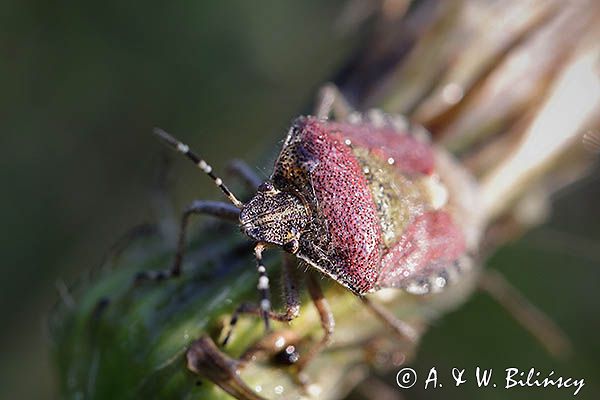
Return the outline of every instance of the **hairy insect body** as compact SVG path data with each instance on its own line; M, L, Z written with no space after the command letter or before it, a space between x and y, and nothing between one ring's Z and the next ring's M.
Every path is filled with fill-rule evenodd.
M468 210L466 206L452 197L444 181L446 174L459 181L464 190L460 198L473 197L466 192L473 191L468 175L457 165L424 140L389 124L377 127L371 123L332 122L312 117L300 117L293 124L275 166L271 181L242 209L241 220L246 233L254 239L279 245L359 295L389 287L399 288L418 294L441 290L468 262L467 252L476 245L477 229L468 224L458 222ZM264 215L262 224L248 222L248 215ZM438 158L445 171L438 171Z
M366 294L380 291L380 299L388 298L400 289L418 295L440 292L470 268L477 253L484 221L478 213L479 199L476 181L453 156L430 142L424 128L411 126L403 117L387 115L375 109L363 115L352 111L333 86L326 86L321 91L315 117L299 117L292 125L269 180L262 183L249 167L238 164L237 172L248 186L259 188L248 202L241 202L214 172L210 166L186 145L160 129L154 131L161 139L187 157L210 178L228 199L230 203L196 200L188 206L182 216L178 245L172 266L166 271L144 271L136 276L136 284L145 280L162 280L181 275L189 217L194 214L207 214L240 223L242 232L255 242L254 251L258 281L259 303L241 303L233 312L221 346L226 346L240 316L246 314L263 317L266 331L270 331L270 321L289 322L300 314L300 286L303 279L320 320L324 335L301 355L292 344L285 347L264 345L274 338L279 342L279 333L267 341L261 341L246 352L248 357L259 351L271 352L280 363L293 364L299 382L307 383L304 369L332 340L335 324L334 317L319 284L318 274L305 269L297 269L295 256L359 296L362 303L403 342L416 343L422 335L422 329L398 318ZM270 282L262 254L270 246L283 248L287 253L282 264L282 289L285 307L283 312L272 311L270 297ZM188 349L189 368L198 373L198 354L208 353L211 367L221 368L226 377L238 377L240 363L230 361L204 338ZM429 301L454 304L463 295L460 284ZM498 281L487 279L488 290L505 295L506 285L497 289ZM254 393L240 381L235 382L242 389L239 398L255 398ZM474 273L460 277L462 285L472 285L478 276ZM330 113L341 119L334 121L327 120Z
M291 192L279 190L268 184L263 184L255 195L240 212L241 229L249 236L260 242L268 242L279 246L283 246L295 240L304 226L308 224L310 216L309 210L303 202L303 198Z

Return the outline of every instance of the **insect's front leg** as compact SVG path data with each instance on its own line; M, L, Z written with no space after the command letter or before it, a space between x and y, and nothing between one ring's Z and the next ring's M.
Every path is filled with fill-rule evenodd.
M311 298L318 312L323 332L323 336L320 341L315 344L305 355L303 355L297 365L298 370L301 372L331 341L335 326L335 321L328 302L324 297L317 279L314 273L310 272L307 276L307 287ZM300 377L301 381L306 378Z
M273 320L283 322L289 322L298 317L300 309L300 298L299 294L300 288L298 276L294 258L290 255L286 254L283 261L283 269L282 278L283 294L285 305L285 311L281 312L265 311L261 304L249 303L242 303L233 313L230 320L229 329L222 343L223 347L227 344L231 337L240 316L246 314L266 317L266 321ZM258 288L261 295L261 302L264 306L264 300L269 298L268 289L268 279L261 282L261 277L266 277L266 271L261 270L261 265L264 270L264 265L259 264L258 268L260 273Z
M164 270L150 271L143 271L137 274L135 278L135 285L148 281L159 281L179 276L181 273L181 268L182 262L185 252L187 233L190 217L197 214L211 215L223 219L238 222L239 208L227 203L212 201L197 200L191 203L185 210L181 218L181 223L177 243L177 247L173 262L170 268Z

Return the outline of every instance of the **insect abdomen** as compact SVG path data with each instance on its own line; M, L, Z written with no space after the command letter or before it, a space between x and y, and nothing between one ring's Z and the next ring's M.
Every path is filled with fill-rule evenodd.
M448 192L436 173L435 151L432 145L405 132L398 132L389 127L382 128L371 125L329 122L310 117L301 117L295 122L277 162L273 178L278 185L292 185L308 199L313 213L313 221L302 238L298 256L356 293L361 294L384 287L405 287L410 281L442 269L453 262L465 252L465 240L461 227L455 223L451 210L447 206Z
M356 293L365 293L373 288L377 279L381 254L381 230L375 207L367 180L357 159L338 133L329 130L327 124L314 118L300 118L296 122L276 165L274 179L286 180L300 184L306 198L314 200L312 205L317 215L315 224L326 231L328 238L309 236L310 242L301 243L300 257L307 259L310 263Z

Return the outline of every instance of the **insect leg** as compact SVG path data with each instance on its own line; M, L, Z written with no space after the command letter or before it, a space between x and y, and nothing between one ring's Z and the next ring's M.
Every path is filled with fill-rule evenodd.
M231 173L240 178L250 191L254 191L263 183L263 179L255 173L255 171L245 162L243 160L235 159L230 162L227 167L227 170Z
M269 309L266 314L267 320L273 320L283 322L289 322L298 317L300 308L299 291L299 283L294 262L295 262L291 255L286 254L284 258L282 279L283 283L283 292L286 310L280 313L271 311L269 301ZM229 329L222 343L223 347L227 344L237 323L240 315L247 314L265 317L264 311L260 305L249 303L241 303L232 314ZM261 304L264 299L265 293L261 292ZM261 290L261 281L259 276L259 290ZM268 301L268 293L266 293L266 298ZM262 276L266 276L266 270ZM259 275L261 270L259 265Z
M287 322L291 321L299 316L300 310L300 297L299 293L300 289L300 280L298 277L296 265L296 260L294 256L286 253L283 259L282 288L286 308L285 312L281 314L283 316L283 320Z
M374 315L403 340L409 339L412 343L417 343L420 337L420 332L414 327L399 319L383 306L370 300L367 297L361 296L360 299Z
M335 325L335 321L328 302L324 297L317 279L313 273L309 273L307 277L307 287L311 298L318 312L324 334L320 341L309 350L307 354L303 355L297 365L299 371L302 371L329 343L334 332Z
M148 280L158 281L176 277L181 274L181 266L185 250L188 224L191 216L197 214L202 214L211 215L223 219L234 221L238 220L239 211L238 207L222 202L198 200L191 203L185 210L182 216L180 228L177 243L177 248L173 262L170 268L166 270L152 271L143 271L137 274L135 278L135 283L138 284Z
M336 86L332 84L327 84L321 88L318 95L317 102L314 113L319 118L327 118L332 113L336 119L345 119L353 112L352 108Z
M508 311L511 316L516 320L540 342L545 347L548 352L556 357L568 355L572 351L572 346L569 340L565 334L550 318L526 299L522 293L508 282L505 277L495 270L486 270L482 275L479 284L480 289L485 292Z

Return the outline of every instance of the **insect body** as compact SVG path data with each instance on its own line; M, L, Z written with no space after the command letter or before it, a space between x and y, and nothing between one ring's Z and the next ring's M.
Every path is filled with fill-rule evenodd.
M281 246L358 295L389 287L397 287L419 294L438 290L446 286L452 268L460 268L460 261L467 251L467 235L458 223L448 200L448 191L436 172L436 153L433 147L405 131L401 132L391 124L377 127L371 123L330 122L313 117L300 117L294 122L277 161L271 181L260 188L258 194L241 209L240 220L245 233L255 240Z
M167 272L145 273L142 278L164 278L178 275L185 246L185 232L190 214L206 213L238 221L243 232L256 242L255 254L259 276L258 287L261 297L260 304L243 304L232 314L231 327L235 325L239 314L248 313L262 316L268 329L270 319L289 321L298 315L299 305L296 284L285 284L286 312L277 313L270 311L269 282L261 254L268 246L278 246L358 295L381 318L400 333L414 340L417 336L412 329L376 307L363 295L385 288L399 288L418 295L440 291L470 264L469 253L476 249L479 233L478 219L475 213L476 189L472 179L449 155L433 146L424 136L422 130L412 128L403 119L373 112L364 116L347 112L335 121L328 120L329 108L343 109L330 88L324 95L316 117L299 117L292 125L269 180L260 185L255 195L246 203L240 202L213 172L211 167L183 144L161 130L156 132L168 143L184 154L213 179L233 204L202 201L193 202L183 215L178 250L173 266ZM333 319L313 275L308 273L307 282L310 295L319 309L325 331L324 337L311 353L300 361L304 365L326 345L333 332ZM250 182L258 181L246 170L244 174Z

